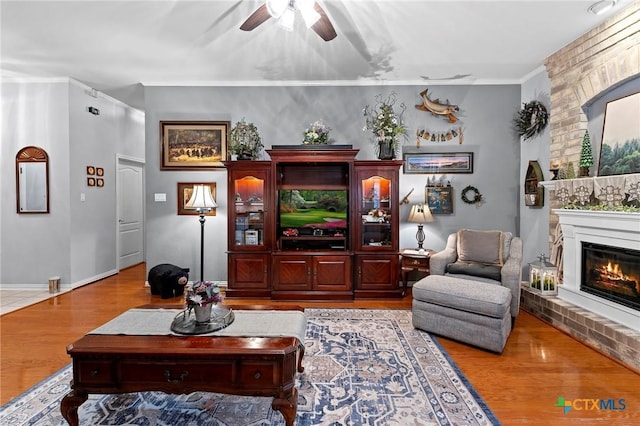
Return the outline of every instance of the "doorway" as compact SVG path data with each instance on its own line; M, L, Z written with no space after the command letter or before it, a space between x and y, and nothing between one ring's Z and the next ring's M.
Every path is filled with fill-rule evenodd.
M144 248L144 161L121 156L117 156L117 163L118 170L117 177L117 189L118 235L117 239L118 253L118 269L121 270L145 261Z

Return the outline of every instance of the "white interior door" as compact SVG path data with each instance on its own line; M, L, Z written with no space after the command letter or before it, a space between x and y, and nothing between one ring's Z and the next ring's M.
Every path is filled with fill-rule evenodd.
M118 163L118 235L119 269L123 269L135 265L144 261L144 197L143 193L144 183L144 164L119 158Z

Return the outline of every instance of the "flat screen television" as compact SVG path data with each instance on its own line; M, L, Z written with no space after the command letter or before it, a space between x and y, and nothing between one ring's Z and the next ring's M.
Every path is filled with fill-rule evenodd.
M348 190L293 190L280 190L278 197L278 222L281 230L296 229L302 234L306 234L314 229L324 229L328 230L322 235L330 235L336 232L343 232L347 230Z

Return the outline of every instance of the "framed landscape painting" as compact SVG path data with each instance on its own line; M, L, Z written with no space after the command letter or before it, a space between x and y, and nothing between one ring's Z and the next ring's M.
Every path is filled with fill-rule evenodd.
M598 176L618 175L636 173L640 173L640 92L606 103L602 141L598 171Z
M223 163L227 158L227 139L230 123L226 121L160 121L161 154L161 170L173 170L212 169L224 167Z
M473 152L458 152L456 153L404 153L404 174L419 174L434 173L439 174L452 173L473 173Z

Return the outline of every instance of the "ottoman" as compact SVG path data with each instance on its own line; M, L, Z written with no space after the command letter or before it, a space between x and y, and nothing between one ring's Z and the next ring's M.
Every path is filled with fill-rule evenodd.
M435 275L430 275L413 284L412 321L414 327L429 332L486 349L498 353L502 352L512 327L510 308L512 295L509 289L500 285L466 279Z

